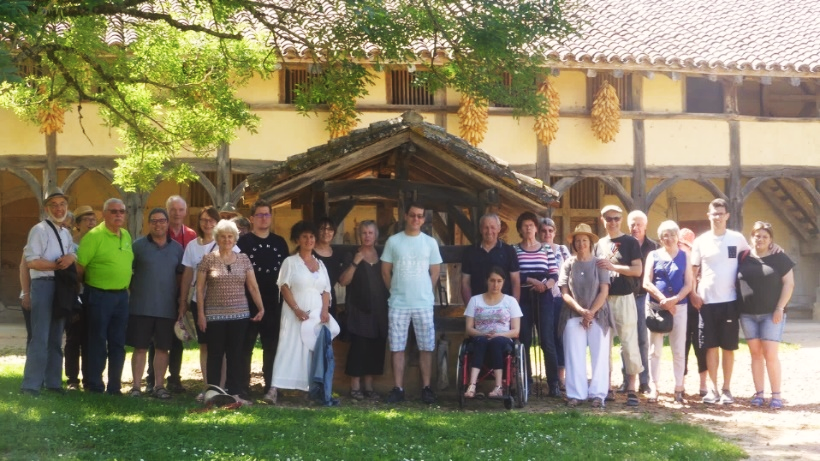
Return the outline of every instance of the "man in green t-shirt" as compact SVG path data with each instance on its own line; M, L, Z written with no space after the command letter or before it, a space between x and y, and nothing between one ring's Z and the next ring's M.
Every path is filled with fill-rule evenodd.
M104 222L88 232L81 242L77 252L78 269L84 280L87 296L88 355L88 391L100 393L105 392L118 396L121 392L121 378L125 357L125 340L129 311L129 301L127 288L131 280L133 257L131 236L124 227L126 207L120 199L110 198L104 203L103 210ZM108 359L108 384L106 389L102 379L102 374Z

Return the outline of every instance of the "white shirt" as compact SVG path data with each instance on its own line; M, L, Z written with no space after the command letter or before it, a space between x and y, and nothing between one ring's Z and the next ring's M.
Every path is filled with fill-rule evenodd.
M40 259L54 262L65 254L72 254L76 253L76 246L69 231L58 224L54 224L59 233L63 248L62 252L55 233L46 221L42 221L30 229L27 243L24 249L24 256L26 261L29 262ZM54 277L54 271L42 271L29 269L31 279L43 277Z
M735 285L739 258L740 253L750 248L743 235L738 232L727 229L723 235L717 236L710 230L694 240L691 256L693 266L700 266L700 280L698 284L697 292L707 304L721 303L734 301L737 297Z

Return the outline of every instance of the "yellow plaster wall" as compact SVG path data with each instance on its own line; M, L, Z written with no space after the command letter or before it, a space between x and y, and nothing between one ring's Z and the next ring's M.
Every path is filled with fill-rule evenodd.
M359 104L387 104L387 92L385 74L384 72L375 72L371 67L370 71L374 84L367 87L368 94L361 98L356 102Z
M236 140L230 146L231 158L240 159L273 160L285 160L288 156L304 152L310 147L326 143L329 139L328 133L324 130L326 114L322 113L308 117L303 116L294 111L259 111L260 123L257 133L253 135L244 130L240 131Z
M63 133L57 135L57 151L60 156L88 155L112 156L117 155L116 149L122 146L117 131L104 126L98 111L98 106L93 104L83 104L82 114L82 127L75 106L64 115L66 124Z
M645 120L646 162L648 166L663 165L704 165L725 166L729 165L729 130L727 122L723 121L701 120Z
M652 79L647 78L642 76L634 75L633 79L637 77L642 79L642 86L643 90L642 99L643 110L650 112L665 112L678 113L683 112L683 102L682 80L675 81L663 74L656 73Z
M773 164L792 165L820 166L820 124L816 123L763 122L743 121L740 125L740 146L743 165L769 165Z
M273 72L270 76L264 77L257 75L252 78L245 86L237 89L237 97L248 103L279 103L279 85L281 72Z
M509 116L490 116L488 130L484 140L479 147L492 155L512 164L535 164L537 151L537 140L532 128L534 121L533 117L522 117L517 120Z
M2 143L0 143L0 155L45 155L45 136L39 133L39 127L32 123L25 122L19 118L13 111L0 109L0 139L2 139Z
M581 110L586 109L587 102L586 97L586 76L584 72L578 71L563 71L556 77L549 77L559 94L561 105L561 109L568 109Z
M633 144L632 121L623 119L620 122L620 131L614 140L608 143L603 143L596 138L592 131L590 119L574 117L561 117L559 121L559 128L556 139L550 146L550 162L556 164L584 164L631 165L633 161ZM535 156L530 162L534 162Z

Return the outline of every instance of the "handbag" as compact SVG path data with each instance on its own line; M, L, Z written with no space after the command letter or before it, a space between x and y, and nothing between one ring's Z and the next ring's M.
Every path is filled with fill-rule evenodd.
M67 318L71 319L75 314L79 314L82 310L82 301L80 300L79 277L75 263L73 263L65 269L54 269L55 285L52 307L52 318L56 320ZM65 255L62 242L59 233L52 222L47 220L46 221L54 232L60 245L61 253Z
M649 330L655 333L668 333L672 331L673 327L673 315L669 310L662 309L660 305L653 302L651 302L649 308L646 312L646 325Z

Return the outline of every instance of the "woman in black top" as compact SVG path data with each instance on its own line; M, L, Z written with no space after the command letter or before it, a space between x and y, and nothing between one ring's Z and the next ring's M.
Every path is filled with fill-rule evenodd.
M774 409L783 407L780 390L781 382L781 369L778 353L778 347L781 340L785 319L785 309L794 289L794 279L793 268L795 264L784 252L772 253L773 243L773 230L771 224L759 221L754 224L751 236L751 250L739 254L738 279L738 290L740 305L740 321L752 358L752 373L756 391L750 402L752 406L762 406L764 402L764 364L769 377L771 389L770 407Z
M336 301L335 285L339 280L344 264L343 255L333 251L331 244L335 236L337 226L330 218L325 217L318 220L318 233L314 249L314 254L324 265L328 273L331 285L331 303L329 308L329 312L334 318L337 316L336 311L337 299Z
M348 264L338 280L340 284L347 287L345 305L350 343L346 364L345 373L351 377L351 397L357 400L377 397L373 389L373 375L383 375L388 326L387 303L389 294L381 275L381 265L380 256L374 246L378 236L378 229L375 221L367 220L360 223L358 231L361 241L361 245L355 254L347 258ZM365 384L362 388L362 377Z

